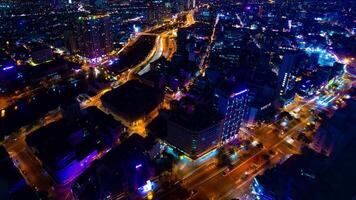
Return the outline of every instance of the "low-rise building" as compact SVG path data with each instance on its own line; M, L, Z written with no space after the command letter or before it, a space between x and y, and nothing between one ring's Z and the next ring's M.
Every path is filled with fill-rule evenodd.
M110 113L117 119L119 120L125 125L129 127L141 126L147 124L144 122L151 120L158 114L158 110L160 106L163 101L163 93L159 90L148 85L144 84L137 80L132 80L117 88L103 95L101 98L104 108Z
M123 126L112 118L94 107L90 107L81 111L81 115L77 118L68 120L64 119L50 124L40 129L26 138L26 141L29 145L44 167L54 179L57 183L68 183L75 179L79 175L87 168L90 166L91 162L98 158L101 153L111 148L116 142L117 144L120 135L124 130Z

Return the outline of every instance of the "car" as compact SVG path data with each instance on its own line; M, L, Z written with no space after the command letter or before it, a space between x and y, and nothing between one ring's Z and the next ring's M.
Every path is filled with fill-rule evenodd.
M222 174L224 175L222 176L225 176L229 174L230 170L229 168L228 168L224 170Z
M266 154L262 154L262 156L261 156L263 160L267 160L266 161L270 159L270 155L265 153Z
M81 103L85 101L85 98L84 97L79 95L76 99L78 102L79 103Z
M247 180L247 179L249 176L249 174L245 172L241 177L241 180Z
M257 172L258 166L256 164L252 164L250 167L250 170L246 173L250 174L255 173Z
M90 97L89 95L85 94L79 94L76 99L79 103L87 102L91 102Z
M262 149L264 148L264 145L262 143L258 143L256 146L257 148Z
M271 155L275 155L277 153L275 151L271 150L270 150L267 152Z

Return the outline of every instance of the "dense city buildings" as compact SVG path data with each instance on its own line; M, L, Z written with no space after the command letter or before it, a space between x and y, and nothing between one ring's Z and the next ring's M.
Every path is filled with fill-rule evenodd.
M70 200L135 199L189 200L208 199L263 199L311 199L315 200L356 199L356 164L355 155L356 134L353 127L355 119L356 35L356 2L352 0L305 1L279 0L4 0L0 2L0 167L0 200L37 199Z
M352 183L356 174L352 168L355 162L354 155L356 150L354 146L355 140L351 138L355 136L349 128L342 129L341 130L346 130L344 134L336 129L333 129L343 136L332 136L328 134L324 137L328 137L324 144L323 150L317 149L319 153L309 149L304 150L303 155L293 155L283 163L274 168L267 170L263 175L255 177L252 185L252 189L260 199L310 199L337 199L335 198L345 199L354 198L354 189ZM329 121L340 120L347 116L354 120L350 111L347 106L337 114L321 125L328 126ZM349 106L355 106L355 100L351 100ZM317 140L320 141L319 135ZM332 141L335 137L335 142Z

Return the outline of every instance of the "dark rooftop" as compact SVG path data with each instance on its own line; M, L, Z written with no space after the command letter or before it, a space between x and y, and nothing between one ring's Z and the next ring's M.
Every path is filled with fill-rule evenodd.
M148 157L144 155L147 147L143 138L140 135L134 134L121 144L113 149L101 159L97 161L84 173L78 177L72 185L72 189L79 199L98 199L101 197L105 197L109 195L119 194L127 189L132 190L143 185L146 181L150 179L153 174ZM142 164L142 166L139 170L135 168L138 164Z
M242 91L246 89L246 87L233 82L226 81L222 83L221 83L219 87L218 88L219 93L220 91L220 95L230 96L231 95L238 92Z
M105 94L101 98L103 104L115 113L129 120L133 121L138 119L148 114L154 110L163 100L163 96L162 92L154 88L142 83L137 80L132 80L117 88Z
M67 61L61 58L58 58L46 63L40 64L34 67L32 66L27 66L22 68L25 75L26 76L30 77L32 79L38 79L51 74L58 73L62 73L68 71L72 69L80 69L80 65Z
M187 106L182 106L172 112L170 117L169 120L178 124L185 128L189 129L192 131L200 131L213 125L221 121L223 118L219 113L210 106L201 104L197 105L189 104L189 102Z
M41 160L55 169L61 168L66 166L66 163L72 161L73 159L80 160L95 150L100 150L105 147L104 138L103 139L104 134L108 134L110 128L115 128L115 124L120 125L115 120L99 110L95 107L90 107L82 111L82 116L73 120L68 120L64 119L50 124L40 129L26 139L29 145L37 149L39 158ZM67 156L65 163L60 162Z

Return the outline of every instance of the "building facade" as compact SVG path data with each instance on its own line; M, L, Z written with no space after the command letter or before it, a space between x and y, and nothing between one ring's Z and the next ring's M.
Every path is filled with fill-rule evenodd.
M248 95L249 89L245 89L238 92L229 94L230 93L218 92L217 94L218 98L218 102L217 106L220 113L224 115L223 126L222 124L221 144L225 144L230 142L238 137L239 130L246 114L248 101Z
M298 69L300 64L300 53L287 53L283 56L283 60L281 65L279 69L278 76L278 91L280 96L282 96L286 93L292 82L292 77L293 71L294 69Z
M75 30L76 32L75 36L78 48L77 53L82 56L86 57L90 59L95 59L103 55L108 53L113 50L113 44L111 24L110 16L105 14L100 14L96 15L91 15L83 17L78 17Z
M214 149L217 145L219 141L219 137L221 129L221 123L220 121L209 126L201 130L194 130L190 129L172 121L168 121L167 129L168 135L167 139L169 143L183 152L189 157L193 159L199 158L202 155L210 150Z

